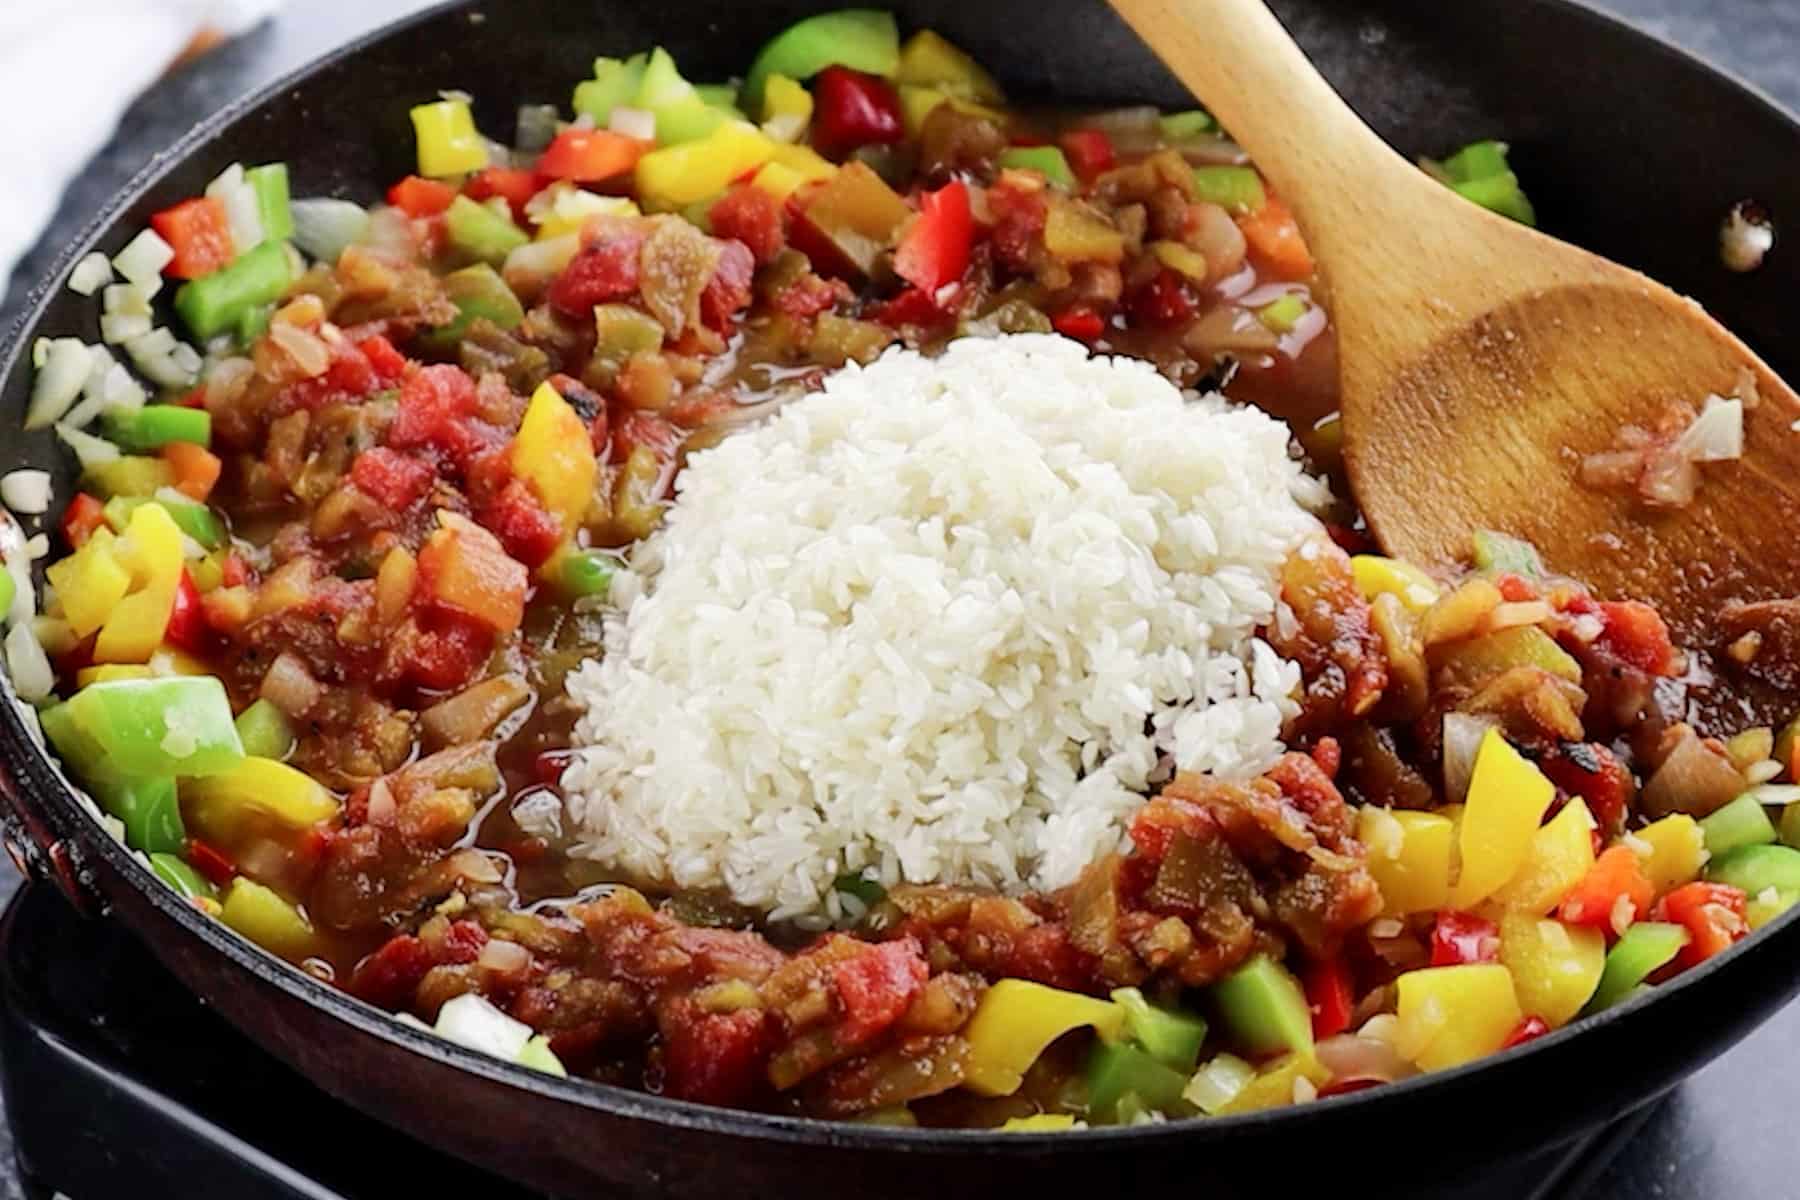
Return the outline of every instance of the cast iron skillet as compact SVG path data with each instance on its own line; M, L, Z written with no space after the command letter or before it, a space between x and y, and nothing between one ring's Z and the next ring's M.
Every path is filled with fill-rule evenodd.
M1476 1066L1295 1109L1231 1119L1053 1137L881 1129L736 1113L542 1076L428 1038L262 954L176 899L97 828L9 703L0 707L8 847L85 907L127 922L196 993L332 1094L447 1151L556 1194L773 1197L808 1194L983 1197L1180 1187L1186 1195L1265 1198L1357 1182L1398 1194L1477 1175L1493 1163L1575 1137L1660 1094L1743 1036L1800 988L1800 913L1643 999ZM1758 275L1732 277L1717 264L1715 229L1730 203L1751 195L1780 215L1800 212L1800 126L1767 101L1676 50L1564 0L1284 0L1279 11L1349 100L1406 153L1440 153L1479 136L1507 137L1547 229L1639 268L1702 301L1789 378L1800 377L1800 350L1783 324L1800 283L1800 258L1777 251ZM9 340L0 407L0 468L48 466L65 496L73 472L48 435L17 434L30 388L28 345L39 334L95 336L96 306L59 286L76 257L94 245L114 253L156 210L194 193L230 161L288 160L298 195L332 193L365 200L410 168L409 105L450 86L472 90L485 128L507 130L519 102L562 101L596 56L665 44L696 79L740 73L760 41L815 4L680 0L608 5L561 0L450 4L377 34L203 123L153 164L66 254ZM906 27L935 26L971 51L1021 97L1182 105L1182 91L1097 0L896 0Z

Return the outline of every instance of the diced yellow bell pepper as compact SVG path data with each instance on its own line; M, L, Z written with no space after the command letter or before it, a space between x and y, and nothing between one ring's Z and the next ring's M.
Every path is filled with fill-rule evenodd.
M1074 1029L1089 1025L1105 1039L1114 1041L1122 1034L1126 1010L1111 1002L1018 979L1003 979L989 988L963 1033L970 1046L965 1082L972 1091L989 1096L1011 1095L1021 1086L1024 1074L1053 1041Z
M1523 1018L1509 970L1500 964L1471 964L1411 970L1397 977L1398 1044L1401 1053L1425 1070L1443 1070L1497 1051Z
M1287 1106L1295 1102L1295 1086L1303 1077L1316 1088L1330 1081L1331 1073L1310 1053L1290 1053L1277 1059L1254 1078L1214 1115L1221 1116Z
M1063 261L1095 261L1115 264L1123 259L1125 251L1125 235L1099 214L1073 201L1059 198L1050 203L1044 234L1046 248L1050 254Z
M1041 1113L1030 1116L1010 1118L999 1127L1001 1132L1028 1133L1055 1132L1067 1131L1075 1128L1076 1120L1072 1115L1064 1114Z
M998 82L967 53L932 30L927 29L917 33L902 46L896 79L899 84L934 88L950 95L985 104L1004 104L1005 96Z
M314 778L284 763L265 758L245 757L226 771L202 778L181 780L180 792L184 813L191 825L210 840L231 844L246 817L253 812L264 815L295 831L308 829L338 814L339 801Z
M205 663L191 654L177 647L165 644L157 649L151 656L148 666L150 673L155 676L202 676L214 674L213 670Z
M780 203L784 203L805 181L804 177L794 168L772 161L762 167L752 181L753 185L768 194Z
M1574 798L1533 834L1526 860L1517 873L1491 897L1490 902L1508 910L1533 915L1548 914L1580 880L1594 862L1592 833L1594 822L1583 799Z
M1513 627L1456 642L1435 652L1432 657L1434 666L1448 674L1453 681L1475 686L1481 681L1507 670L1522 666L1539 668L1577 685L1583 680L1580 665L1538 626L1529 625Z
M233 881L224 898L220 918L229 927L264 949L287 958L302 958L314 952L318 939L312 926L301 912L267 887L241 876Z
M1590 999L1598 985L1604 966L1606 949L1604 933L1593 927L1569 926L1557 920L1511 912L1500 920L1500 962L1510 970L1519 1006L1525 1014L1538 1016L1554 1029L1573 1019Z
M155 673L149 666L130 664L104 664L83 668L77 672L76 680L79 687L85 687L93 683L130 679L141 679L154 677Z
M531 485L548 512L557 517L565 540L573 534L590 504L598 467L587 425L549 382L539 385L527 409L513 446L512 471Z
M182 534L165 508L147 503L134 510L125 534L114 543L114 555L131 576L133 591L113 605L96 641L94 655L96 663L145 663L157 649L166 630L184 566Z
M950 103L960 112L985 118L1004 128L1011 122L1006 112L963 98L951 95L939 88L903 84L899 87L903 124L909 138L918 139L928 118L941 104Z
M814 112L813 96L800 84L791 78L776 74L770 76L765 86L763 111L758 115L765 133L777 141L794 143L805 130Z
M1423 613L1438 600L1440 592L1435 581L1421 569L1405 561L1377 555L1357 555L1350 558L1353 576L1359 590L1366 600L1372 601L1379 595L1386 593L1395 595L1406 609L1416 614Z
M776 144L772 148L770 161L798 171L804 181L827 179L835 175L840 168L807 145Z
M145 504L134 509L125 533L114 544L115 554L132 575L133 588L176 587L185 564L183 534L165 507L159 504Z
M432 178L460 175L480 170L488 165L488 149L476 128L469 105L463 100L444 100L411 108L411 117L416 134L419 175Z
M1635 832L1634 837L1650 846L1650 854L1641 864L1645 874L1659 895L1698 878L1705 859L1704 835L1698 823L1691 815L1677 813L1662 818Z
M1554 786L1531 761L1527 761L1495 730L1489 729L1480 743L1459 833L1460 874L1451 889L1451 906L1468 910L1490 896L1516 874L1530 852L1532 840L1555 794Z
M1451 862L1455 840L1455 824L1449 817L1436 813L1412 811L1390 811L1372 806L1360 810L1358 837L1368 849L1367 868L1382 892L1384 915L1399 916L1442 908L1449 903Z
M636 191L646 208L662 211L677 210L725 190L736 179L771 160L776 144L753 125L739 121L728 121L712 133L698 140L659 149L642 156L635 169Z
M117 603L124 598L131 586L131 573L119 562L114 550L115 538L109 529L96 529L82 547L69 557L50 566L45 574L60 600L64 617L77 637L84 638L101 628Z
M565 181L557 181L533 200L529 215L536 225L536 241L546 241L572 233L579 233L590 219L600 216L634 217L641 214L637 204L627 197L607 196L588 191Z

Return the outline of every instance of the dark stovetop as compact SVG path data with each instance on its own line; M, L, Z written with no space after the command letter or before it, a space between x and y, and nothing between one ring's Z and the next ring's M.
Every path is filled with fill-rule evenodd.
M1800 1144L1791 1134L1789 1114L1800 1100L1800 1004L1786 1010L1745 1043L1689 1081L1655 1111L1587 1194L1597 1200L1644 1200L1651 1197L1779 1197L1799 1194ZM52 229L16 273L0 307L0 331L8 330L21 313L28 286L45 270L53 257L154 154L207 114L360 32L422 5L425 0L302 0L250 35L162 81L129 112L114 140L72 186ZM1792 108L1800 109L1800 5L1791 0L1599 0L1601 5L1742 74ZM0 1200L23 1200L25 1193L13 1170L9 1130L0 1123ZM10 894L17 881L8 868L0 868L0 899ZM147 1185L133 1190L138 1195L162 1194ZM1480 1120L1471 1119L1471 1136L1479 1136ZM71 101L80 81L71 76ZM106 1200L82 1194L73 1200Z

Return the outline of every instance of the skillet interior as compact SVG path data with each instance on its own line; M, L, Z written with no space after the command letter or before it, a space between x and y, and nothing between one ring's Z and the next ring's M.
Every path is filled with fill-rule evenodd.
M1793 919L1638 1005L1482 1066L1301 1110L1165 1130L1120 1130L1058 1141L1059 1155L1044 1157L1045 1140L834 1127L697 1108L607 1089L559 1084L418 1036L259 954L175 901L92 826L4 707L0 748L42 838L63 840L78 883L105 898L197 992L333 1093L466 1157L550 1188L577 1193L600 1181L653 1195L782 1195L808 1187L974 1194L1023 1185L1051 1193L1127 1185L1212 1185L1220 1196L1263 1195L1368 1170L1396 1189L1580 1132L1657 1093L1734 1041L1800 985L1800 924ZM1779 252L1758 276L1732 277L1717 264L1713 231L1726 206L1750 194L1780 213L1800 210L1800 182L1787 170L1800 130L1764 103L1667 48L1558 0L1471 0L1449 8L1422 0L1289 0L1275 5L1350 100L1406 153L1438 152L1478 136L1505 135L1549 230L1639 267L1701 300L1788 375L1800 374L1800 356L1778 325L1800 268ZM198 190L228 161L286 157L298 193L368 198L411 163L407 100L457 85L475 91L483 124L505 129L516 103L565 99L594 56L664 43L696 78L740 71L755 44L811 5L790 1L752 6L689 0L607 8L558 0L516 0L437 10L274 89L259 103L220 114L159 160L90 235L113 252L157 209ZM908 25L933 25L968 47L1018 94L1067 100L1180 102L1180 89L1095 0L973 4L923 0L896 5ZM31 383L19 355L38 334L92 333L92 303L52 287L11 341L0 399L0 428L17 429ZM6 438L0 468L41 464L71 483L70 465L45 436ZM54 280L87 245L70 246Z

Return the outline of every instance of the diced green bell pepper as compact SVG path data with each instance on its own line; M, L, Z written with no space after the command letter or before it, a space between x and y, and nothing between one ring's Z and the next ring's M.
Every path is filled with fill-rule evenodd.
M7 611L16 595L17 586L13 576L10 571L0 570L0 613Z
M245 172L245 177L257 196L264 237L267 241L284 242L292 238L295 228L291 211L289 175L286 163L277 162L251 168Z
M275 306L270 304L247 308L240 316L235 327L235 335L238 346L247 349L267 333Z
M1600 1012L1634 995L1651 974L1673 960L1689 940L1688 931L1681 925L1659 922L1640 922L1630 926L1607 954L1601 978L1594 994L1583 1011L1588 1014Z
M1266 328L1279 335L1291 333L1310 309L1303 297L1290 293L1281 296L1256 310L1257 317Z
M1787 804L1783 809L1779 824L1778 833L1780 842L1789 847L1800 845L1800 801L1795 801Z
M1508 572L1530 578L1543 577L1545 568L1535 547L1526 541L1493 531L1477 530L1472 539L1474 564L1479 571Z
M180 530L209 551L225 545L226 533L223 523L209 507L200 503L179 501L166 497L114 496L103 507L103 517L115 532L124 533L134 511L146 504L157 504L165 510Z
M737 119L748 119L746 115L737 105L737 88L730 84L695 84L694 90L699 99L708 106L723 111L730 117Z
M1163 115L1159 122L1159 132L1164 140L1170 142L1180 142L1198 135L1217 131L1218 125L1211 115L1202 109Z
M192 333L202 341L236 329L248 310L278 301L292 281L289 258L284 242L267 241L242 256L225 268L185 284L175 293L175 307Z
M1452 184L1452 190L1482 207L1530 227L1537 226L1535 210L1523 191L1516 176L1510 172L1500 175Z
M1110 997L1126 1011L1125 1035L1160 1062L1186 1075L1194 1072L1207 1031L1207 1024L1202 1018L1153 1006L1137 988L1126 987L1113 991Z
M1751 794L1741 795L1699 821L1708 854L1716 859L1742 847L1767 845L1776 841L1776 830L1757 798Z
M493 268L484 262L449 273L442 281L446 295L458 309L458 317L449 324L431 331L424 340L428 346L441 350L454 346L477 319L486 319L505 331L516 328L524 319L524 310L516 295Z
M1252 166L1205 165L1195 167L1193 173L1198 199L1218 205L1237 215L1251 214L1261 210L1266 202L1266 194L1261 177Z
M724 110L707 104L695 95L686 100L658 107L652 110L656 123L656 139L659 146L673 146L698 141L710 135L732 118Z
M875 9L848 9L814 15L799 21L766 43L755 59L744 84L742 102L746 112L762 112L765 82L776 73L798 81L807 80L828 66L838 65L889 78L898 71L900 52L898 32L893 13Z
M206 409L164 404L148 404L136 409L110 409L103 416L102 428L106 437L129 454L156 450L171 443L182 442L206 446L210 445L211 415Z
M1469 144L1444 161L1441 167L1453 182L1468 182L1495 177L1509 173L1508 155L1509 147L1505 142L1486 140Z
M1738 887L1752 897L1772 887L1779 892L1800 891L1800 851L1786 846L1766 845L1747 845L1707 862L1705 874L1709 881Z
M287 716L268 699L258 699L238 715L234 723L246 756L284 761L292 751L296 742L296 737Z
M612 111L617 105L634 105L646 72L648 53L639 53L626 60L603 58L596 60L593 79L582 82L575 89L572 105L577 114L591 117L599 127L604 128L609 123Z
M214 886L175 852L149 854L152 871L169 886L188 900L202 899L217 900L217 892Z
M465 258L499 267L513 250L528 243L531 239L511 218L466 196L459 195L451 203L445 214L445 230L451 247Z
M101 807L125 825L127 846L146 853L180 853L185 846L186 834L174 779L168 776L117 781L90 781L90 788Z
M1012 147L1002 152L997 161L1000 167L1005 168L1037 171L1052 183L1065 188L1074 188L1076 179L1063 151L1057 146L1038 146L1034 147Z
M1117 1120L1122 1102L1129 1096L1135 1097L1145 1109L1175 1116L1191 1110L1182 1097L1188 1077L1132 1043L1096 1043L1090 1055L1085 1072L1090 1115L1102 1120Z
M1310 1054L1313 1044L1311 1013L1300 985L1284 967L1262 954L1257 956L1212 987L1212 998L1227 1035L1237 1048L1251 1056L1258 1057L1289 1051Z
M866 871L844 872L836 878L833 886L836 891L854 896L867 907L872 907L886 898L886 888L876 879L869 877Z
M102 778L128 779L167 776L206 776L230 769L245 757L223 684L210 675L168 677L91 683L60 706L84 740L72 751L57 743L67 763L86 777L90 771Z
M81 478L81 490L102 497L128 496L148 498L160 489L172 486L174 479L173 471L168 462L160 458L136 455L124 455L108 462L93 464L84 469Z
M571 597L603 596L607 593L619 563L615 556L599 550L584 550L570 553L564 557L559 573L559 580L562 590Z

